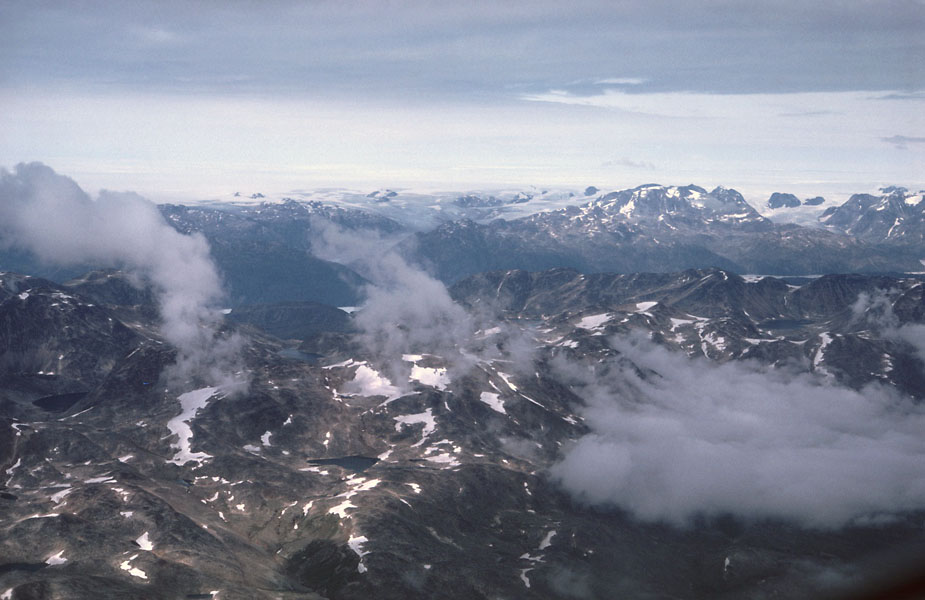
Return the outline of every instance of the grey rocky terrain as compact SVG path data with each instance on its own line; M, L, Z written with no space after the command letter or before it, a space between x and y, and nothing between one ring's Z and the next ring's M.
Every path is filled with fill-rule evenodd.
M562 360L588 368L631 369L644 379L660 376L635 364L620 341L639 331L663 347L718 364L743 359L794 368L853 390L878 381L919 400L925 395L921 357L887 331L925 320L921 280L839 275L794 282L771 278L748 280L717 268L669 274L591 275L563 270L491 272L460 281L450 292L459 305L487 320L452 353L382 357L352 340L343 313L324 313L305 334L313 353L287 354L274 319L291 307L225 324L246 332L247 389L195 386L169 390L159 375L174 353L161 339L144 291L129 292L118 273L94 274L65 286L5 273L0 284L0 322L3 328L0 457L3 476L0 498L0 592L11 598L608 598L612 597L781 598L844 592L882 577L925 546L923 512L907 510L887 521L856 519L841 528L807 526L781 519L705 513L682 526L639 518L619 507L584 502L567 492L554 474L565 450L589 433L588 390L555 366Z

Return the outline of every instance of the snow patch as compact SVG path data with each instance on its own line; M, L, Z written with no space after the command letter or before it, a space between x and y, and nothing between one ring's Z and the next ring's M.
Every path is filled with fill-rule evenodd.
M480 401L486 404L494 410L502 414L506 414L503 402L498 393L482 392L480 396Z
M153 544L149 538L149 532L145 531L143 535L136 539L135 542L144 550L149 551L153 550Z
M131 561L138 557L134 555L126 561L123 561L120 565L120 569L127 571L131 576L143 579L147 579L146 573L139 569L132 566Z
M395 429L400 432L403 425L413 425L419 423L424 424L421 440L413 445L412 447L420 446L426 439L430 435L436 430L436 421L432 413L432 409L429 408L424 411L426 412L409 415L402 415L393 418L396 422Z
M431 386L439 390L445 390L450 381L445 368L430 368L414 365L411 370L410 381L417 381L422 384Z
M348 516L346 513L347 509L357 507L351 502L351 498L359 493L371 490L381 483L381 480L377 479L368 480L361 477L349 476L348 481L351 489L337 496L345 498L344 502L329 509L327 514L336 514L340 519L344 519Z
M178 399L181 406L181 413L166 423L172 435L177 435L178 439L177 443L170 446L178 451L168 462L182 466L189 462L197 462L199 467L205 459L212 458L212 456L202 452L191 452L191 440L193 435L190 424L199 410L206 407L210 398L218 391L218 387L208 387L181 394Z
M602 328L604 324L605 324L613 318L613 315L609 313L601 313L603 314L592 315L584 317L577 323L576 327L579 328L589 330L597 330Z
M327 514L333 514L337 516L341 519L346 519L348 516L346 512L348 508L356 508L348 498L342 503L329 509Z
M54 494L49 497L56 505L61 503L66 496L73 491L73 488L67 487L61 491Z
M370 552L363 550L363 546L368 540L368 538L364 536L351 536L348 540L348 546L357 554L360 559L358 566L358 572L364 573L368 570L361 559Z
M527 577L527 573L532 570L532 566L531 568L521 569L520 574L520 578L526 587L528 588L532 587L529 578Z
M508 375L499 371L497 373L498 375L512 391L516 392L518 388L513 384L511 380L511 376Z
M63 564L67 562L67 558L63 556L64 549L56 554L50 556L46 558L45 563L50 566L59 565Z
M111 477L107 474L107 475L97 477L85 480L84 483L88 484L107 483L114 483L117 481Z
M426 461L437 463L446 464L451 467L459 466L460 464L452 454L446 453L442 453L437 455L424 457Z
M541 542L539 546L539 550L544 550L550 546L552 538L557 534L557 530L550 530Z

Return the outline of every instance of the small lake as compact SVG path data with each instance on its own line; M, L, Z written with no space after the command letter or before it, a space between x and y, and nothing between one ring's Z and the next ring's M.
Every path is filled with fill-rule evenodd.
M49 396L37 399L32 404L48 412L57 413L64 412L83 398L88 395L88 391Z
M799 329L807 325L812 324L812 321L806 320L782 319L771 319L758 324L758 328L773 330L788 330Z

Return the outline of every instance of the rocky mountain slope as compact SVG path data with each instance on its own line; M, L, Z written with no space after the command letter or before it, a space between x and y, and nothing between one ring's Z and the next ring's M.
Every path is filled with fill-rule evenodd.
M925 240L925 192L910 193L905 187L890 186L881 190L881 195L855 194L841 206L828 208L819 218L820 222L830 229L844 232L863 240L874 242L891 242L902 245L921 246Z
M837 385L842 398L874 382L921 400L925 392L914 338L894 334L925 323L922 281L881 277L833 276L808 281L748 280L715 268L670 274L592 275L560 270L489 272L458 282L451 294L479 324L442 351L423 340L400 357L379 354L351 333L363 319L330 309L312 312L312 355L287 352L292 346L255 327L281 333L281 319L306 320L305 312L288 307L250 309L237 324L249 337L243 353L249 387L166 387L160 375L174 353L161 339L150 298L114 274L92 274L66 286L10 273L0 276L0 471L0 595L11 598L609 598L613 597L790 598L847 591L888 576L925 548L925 513L897 510L888 518L852 518L844 527L810 526L789 520L706 513L681 527L606 504L582 501L565 489L557 465L596 428L594 388L579 375L610 369L624 393L669 381L625 344L640 334L676 355L701 356L703 372L723 374L707 365L736 364L745 357L760 365L793 365L822 385Z

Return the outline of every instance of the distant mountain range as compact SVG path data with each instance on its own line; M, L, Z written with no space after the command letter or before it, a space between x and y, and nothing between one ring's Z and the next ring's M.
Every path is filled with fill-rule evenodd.
M589 187L582 202L578 197L563 206L561 197L552 204L553 208L518 218L504 218L506 209L547 201L551 196L534 192L496 196L460 195L451 205L456 216L424 230L415 214L417 204L390 207L395 218L331 202L288 200L255 204L160 205L161 212L170 225L184 233L199 232L206 236L229 289L232 305L301 300L354 306L362 295L363 278L343 265L317 258L311 251L312 232L321 221L347 231L374 231L388 245L403 237L402 253L449 283L485 270L524 268L532 270L565 267L586 272L665 272L694 268L719 267L741 274L803 275L840 272L889 273L920 271L925 253L925 203L921 192L913 195L903 188L886 188L881 196L856 194L841 206L827 208L816 227L778 224L761 215L735 190L719 187L709 191L694 185L677 187L649 184L608 194ZM12 250L1 250L0 266L9 270L33 273L62 281L91 269L94 265L64 268L40 264L28 255ZM391 203L400 201L402 195L376 194Z
M774 223L732 189L649 184L609 193L589 186L581 196L538 191L459 195L419 213L402 193L384 189L351 205L295 199L158 207L165 221L180 233L204 235L228 290L227 305L170 304L197 281L187 280L170 295L136 271L43 265L22 250L0 250L0 600L76 598L355 599L633 598L790 599L849 593L860 584L919 567L924 546L925 294L922 195L891 187L827 209L815 227ZM176 307L204 314L177 333L164 317ZM813 204L778 196L769 210L815 211ZM186 351L201 360L186 372L173 369ZM182 271L186 253L170 265Z
M895 244L890 237L867 236L862 239L847 231L776 224L758 214L734 189L718 188L708 192L696 186L674 187L647 185L628 190L604 194L586 203L510 221L496 220L489 223L462 221L447 223L432 231L417 233L408 249L446 281L453 281L470 274L494 269L572 267L584 272L611 271L625 273L641 271L667 271L714 266L744 274L751 273L798 275L839 272L900 272L921 270L922 249L912 244ZM876 211L876 206L866 204L860 212Z

